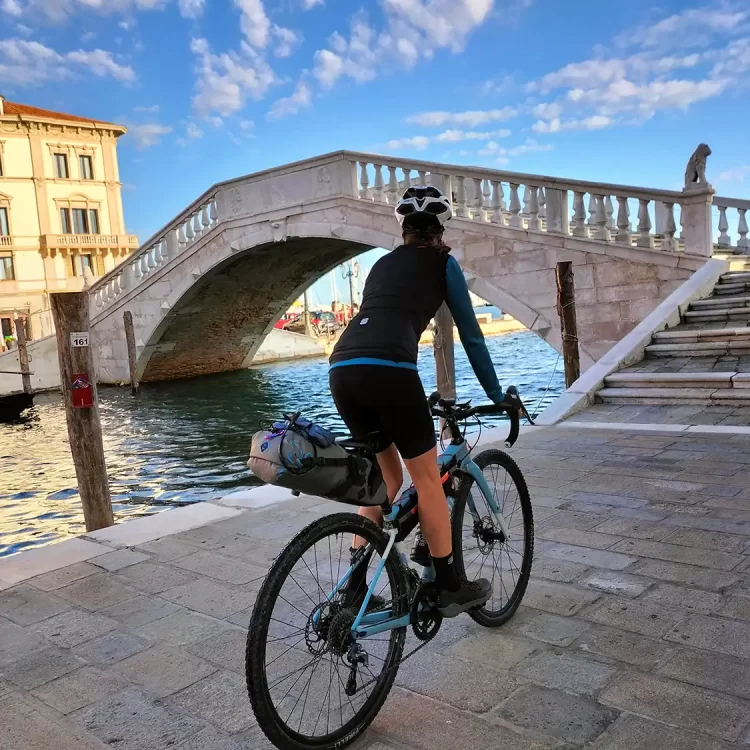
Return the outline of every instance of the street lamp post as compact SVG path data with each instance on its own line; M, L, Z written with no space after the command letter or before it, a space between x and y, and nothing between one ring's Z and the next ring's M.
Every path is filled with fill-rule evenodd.
M342 266L342 276L344 279L348 279L350 296L350 306L348 320L351 320L353 316L354 294L354 286L353 279L359 277L360 271L360 267L357 261L353 261L346 265Z

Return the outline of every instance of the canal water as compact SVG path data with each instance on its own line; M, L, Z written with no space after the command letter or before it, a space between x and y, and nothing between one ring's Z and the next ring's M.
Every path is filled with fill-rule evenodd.
M324 424L343 430L328 390L326 359L313 359L270 365L216 376L144 386L139 397L132 397L128 389L100 388L100 406L110 486L115 513L119 519L164 511L165 507L202 501L259 483L251 477L245 463L251 435L259 428L259 423L295 409ZM69 445L63 405L58 394L39 395L28 419L22 424L0 426L0 557L85 531ZM563 389L562 363L555 351L533 333L526 332L488 338L487 344L502 385L516 384L532 414L551 402ZM460 344L455 348L458 397L485 400ZM435 388L435 367L431 345L420 348L420 372L428 394ZM501 421L496 417L484 423L490 426Z

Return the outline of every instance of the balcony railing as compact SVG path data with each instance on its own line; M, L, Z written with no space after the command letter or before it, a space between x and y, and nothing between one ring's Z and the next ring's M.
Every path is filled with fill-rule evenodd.
M138 239L136 235L116 234L103 235L99 234L47 234L41 236L41 249L46 250L56 249L99 248L119 248L136 249L138 245Z
M0 247L9 247L13 245L12 237L8 235L0 235Z

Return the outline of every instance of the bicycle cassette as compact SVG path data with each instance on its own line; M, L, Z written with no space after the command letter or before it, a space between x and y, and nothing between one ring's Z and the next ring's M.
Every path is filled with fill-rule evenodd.
M438 633L443 618L436 609L438 590L434 583L425 583L420 586L412 602L410 616L410 622L415 636L422 641L429 641Z

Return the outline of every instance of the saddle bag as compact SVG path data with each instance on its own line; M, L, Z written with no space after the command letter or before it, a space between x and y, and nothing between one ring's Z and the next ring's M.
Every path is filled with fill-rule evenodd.
M386 500L387 494L382 475L375 459L358 453L351 453L335 443L335 436L328 430L298 415L293 415L273 424L270 429L257 432L252 436L250 454L247 464L253 475L267 483L287 488L297 493L318 496L354 505L380 505Z

